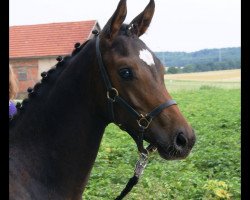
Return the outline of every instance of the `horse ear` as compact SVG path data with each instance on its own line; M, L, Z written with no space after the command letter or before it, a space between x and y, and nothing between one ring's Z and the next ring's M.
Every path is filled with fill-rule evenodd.
M114 13L107 23L106 24L103 29L101 33L101 35L105 37L105 38L112 39L116 36L121 26L125 19L127 12L126 0L120 0L120 1Z
M155 8L155 4L154 0L150 0L149 4L146 7L138 16L134 18L130 24L131 27L133 27L133 32L139 37L143 34L145 33L149 26L151 22L154 12Z

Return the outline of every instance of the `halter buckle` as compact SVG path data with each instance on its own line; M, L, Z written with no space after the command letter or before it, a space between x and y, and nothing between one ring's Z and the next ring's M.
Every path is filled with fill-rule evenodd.
M137 121L138 124L140 128L144 129L143 130L147 129L150 124L152 120L151 116L150 118L147 118L147 114L145 117L142 113L140 116L142 117L138 120Z
M116 100L115 99L119 94L117 90L117 89L112 87L111 89L107 91L107 97L110 101L115 102Z

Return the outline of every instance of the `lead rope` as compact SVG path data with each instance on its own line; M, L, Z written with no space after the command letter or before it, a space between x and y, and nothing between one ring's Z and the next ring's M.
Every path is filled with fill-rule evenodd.
M146 153L142 152L140 152L139 159L136 163L134 171L134 173L133 177L131 177L123 190L120 194L120 195L115 198L115 200L122 200L132 189L138 182L140 177L143 173L144 170L147 165L148 161L149 153L156 151L156 147L150 144L146 149L143 149L147 152Z

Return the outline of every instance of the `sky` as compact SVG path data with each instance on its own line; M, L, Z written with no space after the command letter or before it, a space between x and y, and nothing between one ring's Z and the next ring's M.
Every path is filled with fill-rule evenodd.
M191 52L204 49L231 47L241 47L241 0L155 0L155 12L149 28L145 34L141 38L152 51L180 51ZM9 22L10 26L19 25L27 25L36 24L90 20L97 20L102 29L112 15L116 8L119 0L30 0L9 0ZM150 0L127 0L127 16L124 23L129 23L135 17L145 8Z

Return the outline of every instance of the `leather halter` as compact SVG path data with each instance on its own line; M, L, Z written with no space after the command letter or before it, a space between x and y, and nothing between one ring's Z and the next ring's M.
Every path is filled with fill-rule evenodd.
M119 196L117 196L115 200L122 200L132 189L138 182L139 178L143 172L147 164L148 158L149 153L157 149L151 144L145 149L143 145L144 133L149 126L153 119L164 110L164 109L177 104L174 100L169 100L161 104L145 115L138 113L133 107L129 105L127 101L122 98L119 94L118 90L112 86L110 80L103 62L102 56L100 50L100 41L98 32L95 32L96 38L96 52L98 63L101 73L103 79L106 87L107 93L108 105L110 112L110 117L111 121L118 125L122 129L129 133L129 135L133 138L137 145L138 150L140 153L140 157L136 164L133 177L129 179L129 180L125 187L122 191ZM115 120L113 105L115 102L125 108L136 120L139 127L137 134L132 130L125 130L124 125L122 124L118 124Z
M111 83L105 67L103 61L102 56L100 50L100 40L99 35L97 35L96 40L96 51L98 63L101 73L103 80L104 80L107 91L107 97L109 106L111 122L112 121L115 123L124 130L124 128L122 124L117 124L115 121L113 105L115 103L117 103L125 108L136 120L138 124L139 128L139 130L142 134L134 134L133 131L127 130L126 130L132 137L135 141L138 147L139 152L143 153L141 152L147 153L142 144L143 143L143 132L147 129L154 118L155 117L163 111L164 109L177 104L175 100L169 100L161 104L145 115L139 113L131 106L120 96L119 97L119 93L116 88L113 87Z

